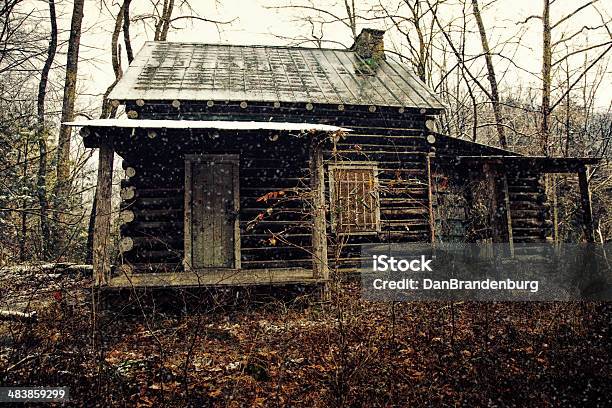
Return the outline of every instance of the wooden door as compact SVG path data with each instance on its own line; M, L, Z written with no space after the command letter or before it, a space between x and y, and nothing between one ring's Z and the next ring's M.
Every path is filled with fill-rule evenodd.
M192 156L186 156L185 199L185 267L191 269L216 268L239 268L240 253L239 245L238 208L239 204L238 187L238 155L204 155Z

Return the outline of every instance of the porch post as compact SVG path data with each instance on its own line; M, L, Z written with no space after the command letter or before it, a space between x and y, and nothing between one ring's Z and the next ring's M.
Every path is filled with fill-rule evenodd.
M310 142L310 184L312 196L313 217L312 218L312 237L313 277L329 280L329 271L327 259L326 209L325 204L325 182L324 177L323 154L321 145L322 141L320 138L313 136Z
M504 202L501 222L505 224L505 229L511 253L512 256L514 256L514 246L513 235L512 222L509 191L507 175L505 171L499 174L500 180L500 185L503 201Z
M428 212L430 235L430 242L435 245L435 223L436 223L434 210L433 207L433 186L431 166L431 159L433 155L431 152L426 155L426 168L428 187Z
M586 166L582 166L578 171L578 175L582 209L583 215L583 225L585 236L587 242L594 242L594 232L592 208L591 197Z
M110 225L111 203L113 160L113 148L106 142L99 147L99 157L97 187L95 218L93 238L93 266L95 286L107 285L111 269L109 248L110 238Z

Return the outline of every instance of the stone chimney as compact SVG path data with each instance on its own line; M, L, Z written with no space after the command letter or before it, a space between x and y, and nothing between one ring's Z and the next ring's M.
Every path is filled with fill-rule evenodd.
M356 54L364 60L372 62L376 67L380 61L385 59L384 48L384 30L365 28L361 32L357 37L351 49L356 52Z

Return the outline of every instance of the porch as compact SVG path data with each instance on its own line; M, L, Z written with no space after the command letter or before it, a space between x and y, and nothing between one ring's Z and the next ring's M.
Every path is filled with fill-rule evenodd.
M112 288L147 287L241 286L258 285L317 284L328 280L324 175L322 145L330 133L350 131L339 127L318 124L250 122L145 120L98 120L70 123L74 126L84 126L81 131L87 147L99 147L99 153L95 224L93 238L93 267L96 286ZM225 139L239 145L235 138L254 136L261 142L273 144L278 140L298 140L304 151L304 164L310 168L306 183L309 214L301 228L308 228L307 247L301 252L307 255L298 266L286 265L286 262L270 260L261 268L262 262L244 262L244 225L255 209L241 207L241 189L250 189L240 172L248 170L249 159L245 159L239 150L225 148L215 141ZM124 236L119 243L120 250L126 253L144 242L181 242L182 256L180 265L144 271L122 256L117 264L113 265L111 226L113 214L118 212L111 205L113 164L115 152L125 158L126 146L133 149L137 143L150 142L155 139L157 149L165 145L175 161L182 161L183 176L173 183L181 182L181 189L172 188L184 195L183 206L145 212L142 208L123 209L120 214L121 221L148 228L156 222L143 221L151 212L160 217L180 212L182 223L174 222L175 231L156 229L147 236ZM141 194L160 188L146 176L139 187L126 190L126 197L146 200ZM169 147L184 146L183 139L197 145L171 152ZM206 144L199 145L193 140L202 138L209 144L216 143L212 151ZM274 248L246 248L252 251L265 252ZM143 251L145 262L156 251ZM130 167L126 167L126 173L137 173ZM294 165L299 166L303 162L294 160ZM265 148L259 156L266 157ZM149 167L155 168L155 163L148 163ZM249 197L250 202L260 201ZM273 221L282 226L283 221Z
M202 286L211 287L236 286L280 285L301 284L314 284L323 283L327 280L322 277L315 277L312 269L301 268L255 269L203 269L199 271L187 271L171 273L158 273L122 274L112 277L108 281L108 288L153 287L198 287Z
M444 174L445 184L450 179L455 179L455 187L460 186L464 189L463 194L451 194L454 202L446 211L450 214L460 207L459 200L468 207L473 206L474 200L480 200L486 204L488 214L477 214L473 211L468 211L473 223L475 218L485 218L488 225L481 224L480 227L488 230L488 239L494 242L524 243L558 239L558 231L551 231L552 235L547 234L547 230L553 228L557 223L555 219L557 216L555 203L547 203L544 177L558 174L573 175L577 177L580 222L583 232L583 241L595 242L591 196L589 184L589 166L596 165L601 160L597 158L555 158L539 156L500 155L486 155L438 155L434 161L437 170ZM440 192L434 179L434 188L442 197L445 192ZM552 204L552 214L547 214L549 204ZM451 214L448 220L453 221Z

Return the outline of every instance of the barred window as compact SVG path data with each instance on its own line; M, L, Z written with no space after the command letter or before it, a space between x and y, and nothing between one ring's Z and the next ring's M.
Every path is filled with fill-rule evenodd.
M330 165L329 170L331 213L332 228L339 233L372 233L380 230L380 210L378 190L378 170L376 164L369 163L355 163L336 165Z

